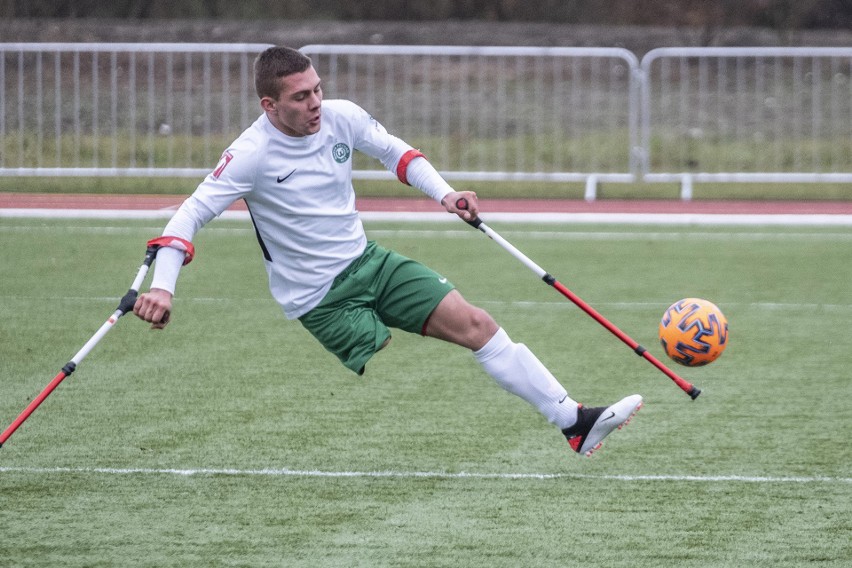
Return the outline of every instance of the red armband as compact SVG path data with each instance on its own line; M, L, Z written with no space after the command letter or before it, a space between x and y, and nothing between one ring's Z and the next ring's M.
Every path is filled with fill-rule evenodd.
M172 236L164 236L149 240L147 246L153 246L174 248L183 251L185 254L183 265L186 265L190 263L194 257L195 251L194 246L191 242L181 238Z
M404 184L410 185L407 179L407 168L409 164L414 158L421 157L426 157L419 150L411 149L402 156L397 165L396 171L398 179Z

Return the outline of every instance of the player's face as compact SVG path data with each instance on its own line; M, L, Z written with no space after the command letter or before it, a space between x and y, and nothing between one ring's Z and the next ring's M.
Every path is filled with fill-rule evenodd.
M321 80L312 66L305 71L280 78L281 88L277 101L266 96L261 102L263 107L274 126L289 136L300 137L316 133L320 130L321 122L321 107L322 97Z

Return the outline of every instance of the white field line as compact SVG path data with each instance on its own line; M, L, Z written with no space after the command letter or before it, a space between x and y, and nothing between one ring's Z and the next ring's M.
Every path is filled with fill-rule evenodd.
M531 223L606 223L629 224L692 225L741 225L810 226L852 226L852 215L836 214L664 214L642 213L491 213L486 216L487 222ZM173 214L173 210L117 210L83 209L75 210L53 209L26 209L0 208L0 218L85 219L169 219ZM440 212L360 212L364 221L401 221L460 222L456 217ZM249 220L249 214L244 211L226 211L219 218Z
M564 473L492 473L421 471L347 471L293 470L285 468L247 469L216 469L204 468L182 469L160 468L133 468L55 467L51 468L29 467L0 467L0 473L15 473L47 475L67 474L82 475L153 475L176 476L247 476L329 478L379 478L412 479L427 478L436 479L534 480L572 479L632 482L679 482L702 483L758 483L762 484L809 483L852 484L852 478L820 476L751 476L727 475L607 475Z
M46 209L24 208L0 208L0 218L60 219L163 219L167 220L174 215L174 210L112 210L90 209Z
M577 240L630 241L644 240L659 241L678 241L686 239L731 241L784 240L808 239L813 240L852 240L852 233L823 231L811 232L741 232L719 231L677 231L655 232L623 231L532 231L506 230L501 234L533 240ZM54 223L49 225L37 226L24 225L16 226L0 226L0 233L12 233L31 234L35 232L50 232L116 235L129 235L133 234L158 235L162 232L162 227L83 226L58 225ZM371 229L367 228L367 233L370 238L446 238L450 239L467 238L484 238L479 232L471 229L450 230L414 229ZM254 229L248 227L218 227L214 225L203 228L204 234L221 235L255 235Z

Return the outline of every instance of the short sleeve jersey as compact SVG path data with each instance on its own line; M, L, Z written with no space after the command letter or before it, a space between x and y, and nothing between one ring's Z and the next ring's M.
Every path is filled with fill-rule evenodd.
M342 100L323 101L321 129L315 134L303 137L290 137L275 128L264 113L223 154L217 166L182 205L164 230L165 234L190 240L202 226L223 212L236 200L245 199L264 257L271 292L289 319L297 318L316 306L329 290L335 276L362 254L366 246L366 236L355 206L355 196L352 184L352 153L357 150L377 159L389 170L394 171L402 158L412 147L386 131L384 127L356 104Z

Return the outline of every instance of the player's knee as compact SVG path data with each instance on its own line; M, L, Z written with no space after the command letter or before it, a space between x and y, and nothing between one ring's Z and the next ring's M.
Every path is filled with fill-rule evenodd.
M484 310L468 303L456 292L447 296L431 316L424 327L424 334L446 340L471 349L478 349L485 345L496 332L499 327L490 314Z
M476 307L472 307L470 311L470 324L473 329L484 329L489 327L495 322L491 315L483 309Z
M475 343L480 343L483 345L495 334L499 327L491 315L483 309L477 307L471 306L468 316L469 320L469 334L473 339Z

